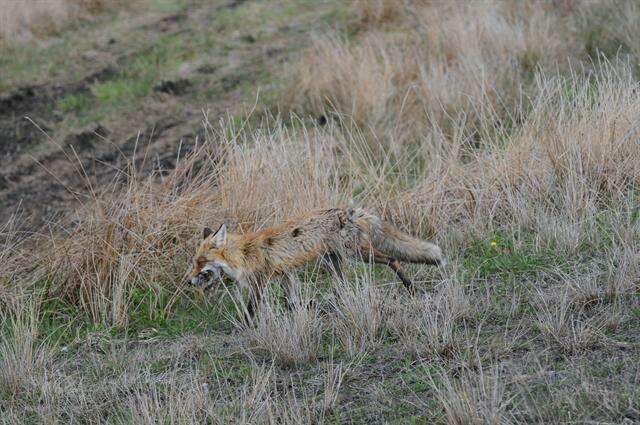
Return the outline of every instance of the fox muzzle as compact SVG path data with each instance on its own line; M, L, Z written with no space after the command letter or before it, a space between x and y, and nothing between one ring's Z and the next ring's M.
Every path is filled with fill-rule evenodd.
M211 265L206 265L198 274L190 279L190 283L195 286L202 287L206 290L222 279L221 269L219 266Z

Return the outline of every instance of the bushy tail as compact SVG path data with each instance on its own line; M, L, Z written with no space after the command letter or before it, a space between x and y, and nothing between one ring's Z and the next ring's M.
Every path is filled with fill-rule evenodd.
M439 246L418 238L413 237L401 231L390 224L377 217L372 215L361 209L352 210L354 222L365 232L374 248L398 260L413 263L420 263L438 265L442 265L446 262Z

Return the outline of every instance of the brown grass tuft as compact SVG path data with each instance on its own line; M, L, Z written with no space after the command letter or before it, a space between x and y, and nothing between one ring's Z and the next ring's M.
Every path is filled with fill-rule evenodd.
M252 352L260 354L268 354L273 361L284 367L291 367L316 361L322 341L322 334L323 328L317 305L317 303L313 303L309 295L297 297L297 302L289 309L279 305L272 295L267 294L251 324L239 323L239 327L246 349ZM298 287L297 292L302 292Z
M538 327L547 344L566 353L574 353L594 347L602 341L605 322L601 316L588 317L583 314L582 307L572 305L568 292L566 290L561 295L557 293L547 297L539 295Z
M444 411L448 424L492 424L497 425L510 422L510 417L506 410L509 403L499 370L495 368L488 373L482 369L477 372L463 370L458 377L454 378L447 374L442 374L431 377L435 390L436 399Z
M22 305L15 309L0 309L0 322L3 326L4 334L0 341L0 392L2 399L8 402L18 399L38 388L44 383L45 371L52 358L52 353L46 342L42 341L38 333L39 315L37 304L32 300L26 305ZM0 402L0 407L5 403Z
M444 358L451 358L461 347L454 330L455 324L461 320L470 317L471 312L470 301L459 283L452 280L445 280L441 288L434 294L428 294L418 298L408 300L396 299L390 308L389 328L400 338L400 342L405 350L419 358L429 358L435 356L440 356Z
M384 297L380 289L372 279L369 273L356 274L354 282L342 282L336 285L331 303L337 314L334 325L336 334L349 356L356 356L376 346L380 341L381 334L385 320L385 312Z

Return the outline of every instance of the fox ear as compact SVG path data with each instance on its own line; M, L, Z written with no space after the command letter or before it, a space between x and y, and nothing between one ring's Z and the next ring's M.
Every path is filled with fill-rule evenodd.
M218 230L217 230L212 239L212 243L214 247L218 247L222 246L226 244L227 236L226 224L222 224Z
M205 239L211 235L212 233L213 235L213 230L209 227L205 227L203 230L203 239Z

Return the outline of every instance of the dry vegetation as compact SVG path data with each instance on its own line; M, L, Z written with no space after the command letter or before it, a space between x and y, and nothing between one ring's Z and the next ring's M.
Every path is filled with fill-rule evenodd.
M126 3L121 0L0 0L0 42L12 43L31 38L48 36L59 33L70 26L91 19L94 15L111 8L118 7Z
M640 322L640 227L638 208L640 160L639 38L630 36L640 12L633 2L399 2L378 0L349 3L347 27L316 34L311 47L295 63L279 106L296 113L255 128L248 121L204 123L206 137L166 175L142 176L134 164L122 172L124 183L83 196L73 222L25 238L6 224L0 254L0 305L5 335L0 343L0 421L71 422L266 423L385 422L471 423L640 422L639 364ZM412 233L435 239L449 256L451 265L439 270L413 266L421 294L411 299L386 271L353 265L346 282L336 288L314 267L301 273L298 305L288 311L280 302L276 285L251 326L242 322L232 289L203 295L183 286L183 276L202 225L227 222L241 232L260 228L307 209L352 201L373 210ZM308 116L326 116L326 125L311 125Z

